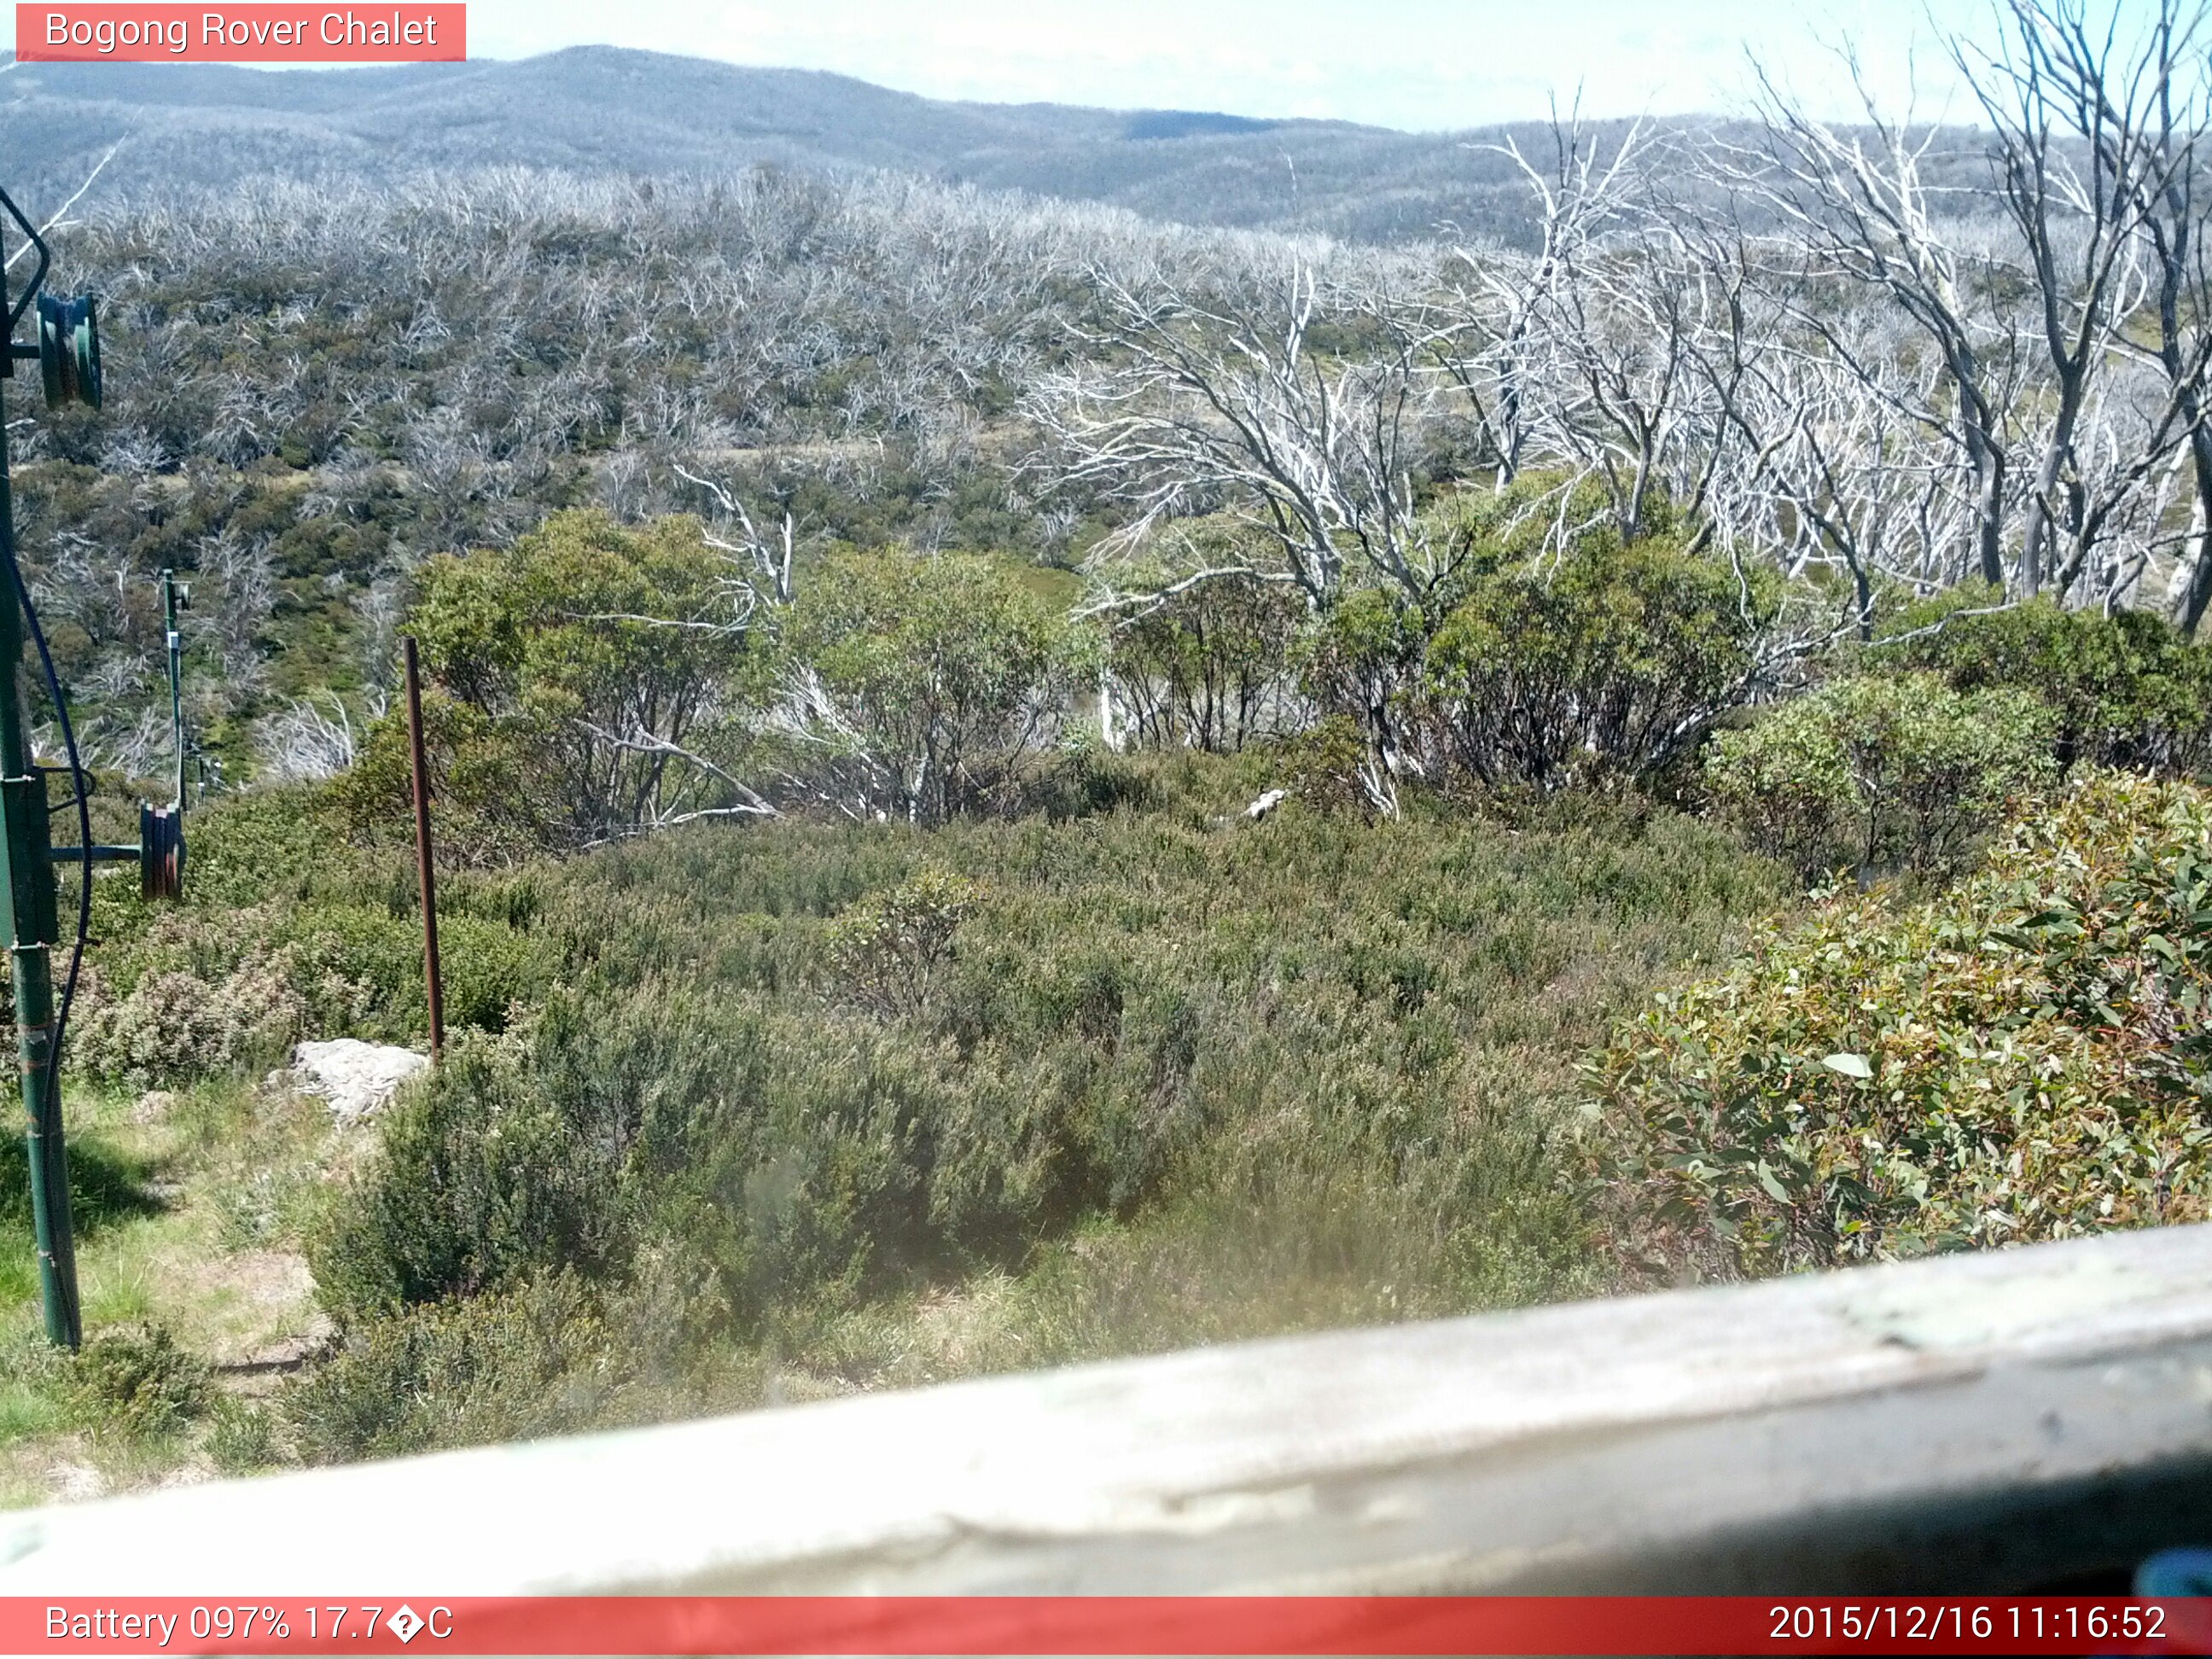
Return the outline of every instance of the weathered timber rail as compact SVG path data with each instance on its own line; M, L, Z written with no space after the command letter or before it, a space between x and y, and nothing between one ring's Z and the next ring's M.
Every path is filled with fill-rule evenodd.
M1233 1346L816 1404L659 1428L189 1487L0 1517L0 1594L475 1593L665 1590L895 1593L1538 1590L1970 1593L2083 1585L2170 1544L2212 1541L2212 1227L2185 1227L1771 1282Z

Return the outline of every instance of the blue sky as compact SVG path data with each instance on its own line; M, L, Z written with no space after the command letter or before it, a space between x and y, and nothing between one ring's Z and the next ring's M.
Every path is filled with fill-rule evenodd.
M1926 42L1929 15L1954 26L1989 18L1980 0L663 0L618 8L601 0L473 0L470 10L471 53L507 58L594 40L751 63L833 70L934 97L1218 109L1243 114L1337 118L1417 130L1449 128L1542 114L1548 94L1583 87L1585 109L1599 113L1675 112L1719 106L1741 91L1747 44L1782 69L1817 106L1836 78L1816 41L1845 33L1858 40L1887 95L1901 96L1912 83L1910 54L1916 35ZM1923 103L1939 106L1952 88L1937 56L1924 51L1917 74Z
M588 42L611 44L752 64L836 70L930 97L1219 110L1242 114L1340 118L1413 130L1441 130L1541 116L1554 93L1564 104L1579 88L1588 113L1678 113L1727 108L1743 95L1747 50L1755 51L1818 112L1850 116L1850 94L1823 43L1854 40L1883 102L1894 110L1910 95L1920 114L1973 114L1932 42L1939 31L1989 29L1994 0L469 0L471 55L511 58ZM2094 15L2112 3L2141 15L2151 0L2087 0ZM12 37L12 8L0 7L0 38Z

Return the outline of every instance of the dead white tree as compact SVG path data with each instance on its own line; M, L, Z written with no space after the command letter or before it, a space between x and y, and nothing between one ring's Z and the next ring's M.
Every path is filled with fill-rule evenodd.
M1655 213L1634 228L1571 252L1548 309L1561 393L1550 400L1541 425L1553 452L1571 460L1575 472L1601 479L1619 534L1631 541L1645 532L1656 496L1662 493L1692 521L1702 511L1720 454L1712 386L1696 371L1699 342L1725 325L1721 313L1728 302L1712 265L1696 258L1672 217Z
M724 555L729 568L725 583L732 601L732 628L749 627L763 606L788 604L793 597L792 572L796 522L787 511L774 538L762 533L740 496L728 487L678 465L673 469L680 478L707 493L716 511L703 536L707 544Z
M1876 338L1857 351L1838 347L1838 337L1854 341L1875 319L1838 317L1822 331L1790 331L1787 307L1768 301L1759 332L1730 334L1701 362L1725 424L1715 450L1731 458L1708 498L1709 522L1724 544L1770 556L1792 577L1815 565L1838 568L1851 587L1850 623L1864 635L1871 628L1878 589L1888 580L1929 588L1931 562L1942 563L1960 524L1960 499L1950 488L1948 447L1929 431L1942 422L1930 408L1928 387Z
M1633 122L1608 152L1583 129L1577 107L1562 120L1555 109L1550 126L1551 154L1539 165L1512 139L1491 149L1510 159L1527 185L1538 224L1538 248L1533 258L1462 245L1454 246L1447 269L1441 363L1467 401L1502 490L1518 477L1528 450L1533 416L1559 382L1553 351L1565 293L1589 256L1626 210L1648 129Z
M108 164L125 145L125 140L117 140L102 155L80 185L39 228L41 237L51 232L67 228L75 222L65 216L86 195ZM33 245L27 240L0 265L0 270L12 270L15 264L32 250ZM12 58L7 67L15 67Z
M2120 42L2118 8L2095 35L2075 0L2007 0L1992 46L1954 35L1948 51L1990 125L1996 192L2018 239L2012 269L2023 280L2034 320L2023 332L2039 343L2034 448L2022 447L2034 471L2025 482L2018 587L2031 597L2056 578L2063 593L2090 561L2116 501L2092 511L2081 429L2101 377L2121 358L2120 333L2146 299L2153 274L2143 218L2190 162L2190 146L2165 143L2160 110L2171 105L2170 31L2154 28L2133 47ZM2106 471L2125 489L2156 468L2184 434L2172 406L2133 429L2149 447L2130 464ZM2104 436L2113 442L2122 428L2108 423Z
M258 734L264 777L271 782L320 781L351 769L358 751L358 737L343 700L332 692L293 701L285 710L263 721Z
M1091 319L1070 325L1090 361L1048 379L1029 404L1063 477L1114 495L1133 511L1107 553L1128 551L1172 517L1221 511L1256 526L1269 561L1187 574L1188 580L1229 574L1294 583L1317 610L1333 603L1353 571L1422 605L1449 579L1461 550L1428 538L1416 510L1413 481L1432 412L1439 323L1406 273L1382 257L1358 261L1316 250L1297 252L1271 276L1244 283L1158 276L1139 287L1102 268L1089 273L1096 305Z
M2129 224L2145 293L2112 307L2103 349L2143 362L2162 384L2162 394L2138 394L2143 430L2118 464L2104 469L2114 483L2102 493L2111 516L2135 510L2128 495L2144 482L2179 476L2160 445L2170 442L2183 451L2192 508L2167 593L2176 622L2194 632L2212 599L2212 556L2206 556L2206 527L2212 523L2212 273L2206 248L2205 139L2212 126L2212 63L2207 63L2205 7L2181 0L2158 0L2145 12L2117 7L2096 18L2080 0L2006 0L2004 51L1982 73L2017 105L2035 104L2050 126L2068 140L2068 188L2097 192L2106 217ZM2150 542L2135 541L2117 556L2123 569L2138 569L2161 552L2163 513L2155 516Z
M1759 204L1815 266L1881 294L1910 321L1942 368L1942 399L1966 477L1972 512L1960 573L2002 587L2008 580L2008 432L2018 397L2016 319L1991 306L1988 258L1972 245L1955 209L1963 203L1929 177L1932 161L1954 160L1960 136L1887 114L1872 92L1855 51L1845 47L1836 57L1864 117L1859 126L1844 127L1808 113L1754 62L1760 134L1748 145L1718 141L1706 152L1721 180Z

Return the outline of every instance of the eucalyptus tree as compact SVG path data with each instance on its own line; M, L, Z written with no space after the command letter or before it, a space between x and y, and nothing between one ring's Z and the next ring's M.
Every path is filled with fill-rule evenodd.
M1516 482L1529 448L1532 421L1558 384L1557 325L1577 271L1630 201L1636 163L1649 137L1644 123L1632 122L1608 149L1596 142L1572 111L1564 121L1555 112L1549 125L1550 153L1532 159L1512 137L1492 149L1511 161L1527 189L1537 225L1536 252L1526 258L1498 247L1452 246L1443 304L1449 321L1441 362L1470 407L1500 490Z
M2049 126L2072 141L2063 179L2071 194L2095 193L2097 216L2129 226L2143 291L2130 305L2115 307L2105 348L2148 365L2162 383L2162 394L2140 399L2148 414L2147 435L2134 445L2104 492L2108 514L2124 510L2128 487L2185 471L2194 508L2170 592L2175 620L2194 632L2212 599L2212 561L2205 549L2212 518L2212 270L2206 251L2206 133L2212 129L2212 63L2208 63L2204 7L2160 0L2131 31L2117 9L2100 27L2078 0L2007 0L2007 52L1983 66L1983 77L2013 94L2016 103L2038 102ZM2142 563L2165 538L2155 519L2129 561ZM2185 450L2186 468L2166 463L2167 446ZM2030 147L2029 155L2050 150L2047 142Z
M1462 550L1429 538L1419 514L1414 476L1426 459L1437 389L1437 356L1449 331L1422 291L1419 265L1388 255L1295 244L1253 269L1156 270L1133 280L1099 265L1085 273L1091 305L1069 328L1083 357L1044 380L1028 404L1062 478L1108 493L1128 511L1115 547L1132 548L1173 518L1224 513L1254 526L1267 557L1182 574L1185 583L1221 577L1289 582L1317 610L1327 610L1351 580L1380 582L1418 606L1448 582Z
M2117 6L2096 35L2079 0L2008 0L1992 45L1954 36L1949 52L1989 124L1996 192L2016 238L2008 263L2024 285L2033 318L2023 332L2040 345L2032 444L2033 471L2025 477L2016 586L2030 597L2054 580L2063 592L2080 577L2120 499L2185 436L2172 398L2146 422L2106 422L2106 453L2126 434L2134 453L2098 490L2094 453L2084 428L2104 382L2120 363L2124 328L2147 300L2153 271L2145 215L2191 165L2193 143L2171 143L2176 47L2172 0L2161 0L2160 24L2132 46L2122 40Z
M1758 132L1747 143L1718 141L1708 152L1724 181L1759 208L1800 254L1820 270L1877 291L1906 318L1942 368L1940 396L1966 477L1971 511L1959 575L1975 574L1994 586L2006 584L2011 421L2020 397L2016 319L1993 302L1990 257L1955 186L1935 181L1967 137L1937 125L1889 117L1872 92L1857 56L1847 47L1838 57L1857 99L1860 125L1846 126L1814 116L1759 70Z

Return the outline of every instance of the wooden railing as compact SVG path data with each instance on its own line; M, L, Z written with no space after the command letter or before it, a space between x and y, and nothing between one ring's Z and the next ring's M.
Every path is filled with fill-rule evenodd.
M1247 1345L821 1403L658 1428L175 1489L0 1518L0 1592L506 1594L536 1591L1091 1592L1542 1590L1971 1593L2094 1584L2164 1545L2212 1541L2212 1227L2185 1227L1783 1280Z

